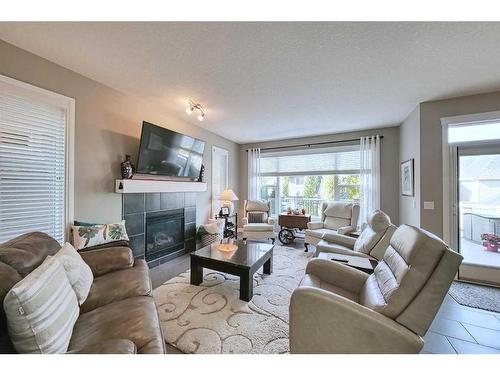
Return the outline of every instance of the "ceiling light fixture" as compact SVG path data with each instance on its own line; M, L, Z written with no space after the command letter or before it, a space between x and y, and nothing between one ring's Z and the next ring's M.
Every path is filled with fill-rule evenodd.
M194 103L190 98L188 101L188 107L186 108L186 112L189 116L190 115L195 111L193 110L197 110L200 112L198 116L197 117L199 121L203 121L205 116L205 112L201 104L197 103Z

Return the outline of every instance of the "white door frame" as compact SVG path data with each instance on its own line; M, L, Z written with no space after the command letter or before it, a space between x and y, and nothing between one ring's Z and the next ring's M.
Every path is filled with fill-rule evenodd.
M221 156L226 159L225 160L226 178L224 190L228 188L229 178L228 179L229 173L229 151L223 148L216 146L212 146L212 156L211 161L212 165L211 176L211 193L212 197L211 208L211 215L212 219L218 212L217 211L218 204L217 206L218 197L216 195L217 193L214 188L217 185L215 184L216 178L216 174L216 168L220 167L215 164L216 159L216 155Z

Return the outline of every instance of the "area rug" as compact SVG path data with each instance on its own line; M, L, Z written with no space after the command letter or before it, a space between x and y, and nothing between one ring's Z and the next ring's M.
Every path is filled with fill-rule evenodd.
M451 286L449 293L459 304L466 306L500 313L500 289L498 288L490 287L467 283L454 281Z
M289 317L288 310L291 294L298 285L304 273L306 265L313 253L306 253L301 250L276 245L273 252L273 271L271 275L262 274L262 268L254 276L254 295L250 302L240 301L239 296L239 277L204 269L204 282L199 286L190 285L190 271L181 274L155 289L153 293L157 306L166 342L185 353L229 353L242 354L285 353L289 353L288 330Z

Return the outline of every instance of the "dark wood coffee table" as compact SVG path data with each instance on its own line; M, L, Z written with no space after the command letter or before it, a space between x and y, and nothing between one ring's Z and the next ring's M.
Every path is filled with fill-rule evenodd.
M271 274L272 270L273 251L274 245L264 243L239 241L234 243L238 248L233 251L222 251L218 249L219 243L212 244L201 249L191 253L190 257L191 261L191 284L196 285L200 285L203 281L203 268L206 268L234 275L240 277L240 299L249 302L253 296L253 275L262 265L264 274Z

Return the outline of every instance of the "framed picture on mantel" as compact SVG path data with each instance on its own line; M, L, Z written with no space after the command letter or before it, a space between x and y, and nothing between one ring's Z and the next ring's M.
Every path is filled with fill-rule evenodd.
M404 196L414 196L414 158L408 160L401 163L401 194Z

